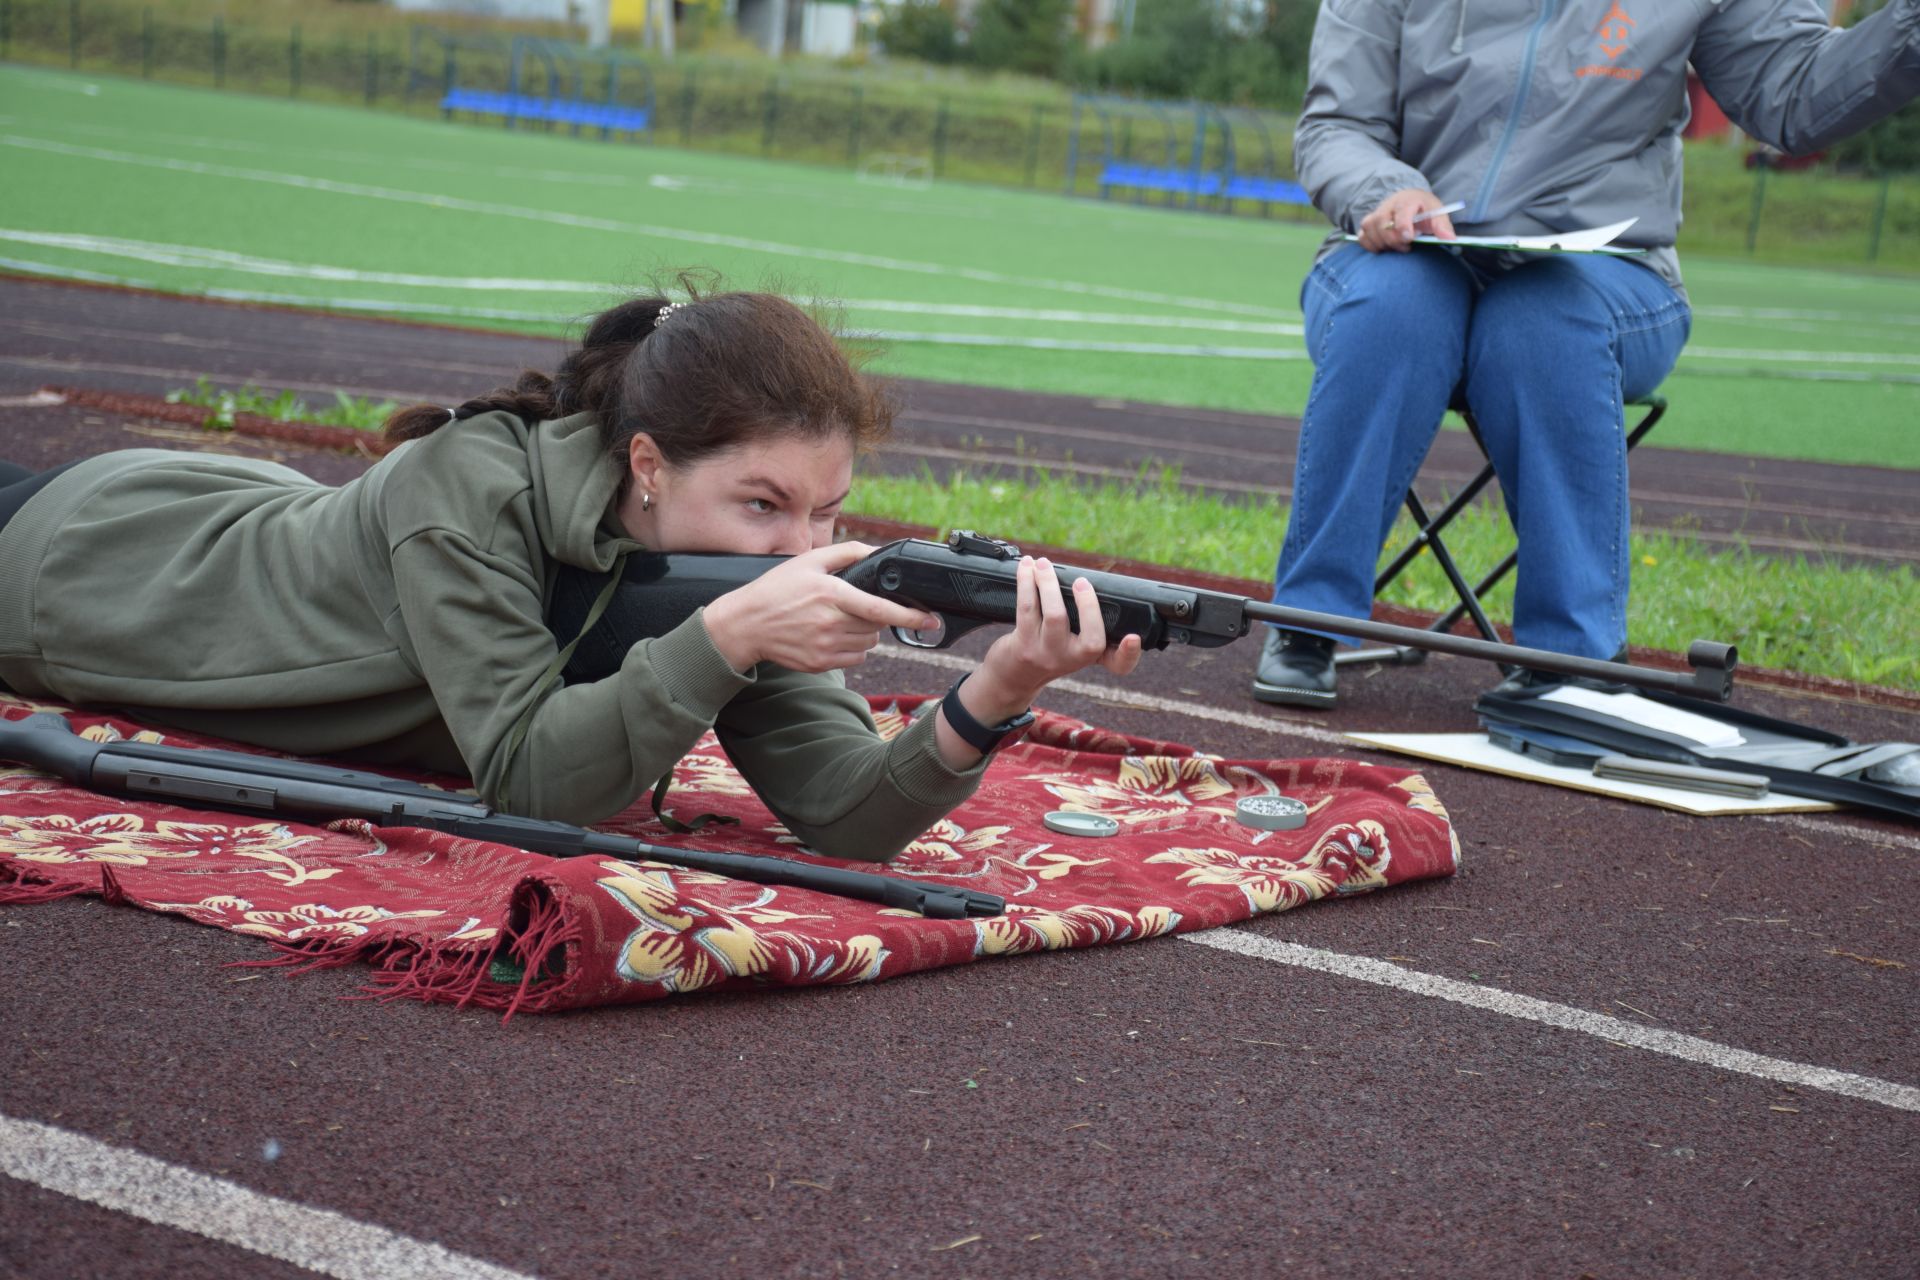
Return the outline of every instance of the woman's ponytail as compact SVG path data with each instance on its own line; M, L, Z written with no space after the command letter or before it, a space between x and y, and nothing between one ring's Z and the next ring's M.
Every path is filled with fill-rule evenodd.
M595 317L579 348L564 360L555 375L556 410L561 415L592 411L604 421L616 416L622 377L632 352L655 331L660 313L670 301L663 297L642 297L622 303Z
M884 387L865 377L825 324L775 293L714 292L705 273L682 273L677 280L687 300L676 304L659 294L631 299L595 316L577 349L569 353L552 376L528 370L512 385L451 409L425 404L397 412L386 423L385 438L390 445L424 436L460 419L503 409L532 423L584 413L593 415L609 458L625 475L631 439L644 431L667 462L678 467L757 441L793 436L818 440L841 437L863 452L881 444L889 432L897 406Z
M426 403L395 411L384 424L383 439L388 447L429 435L450 423L494 411L508 411L531 423L591 410L604 418L616 407L623 368L636 346L653 332L658 316L669 300L663 297L633 299L596 316L579 349L569 354L552 377L535 370L525 370L513 385L466 401L454 409Z

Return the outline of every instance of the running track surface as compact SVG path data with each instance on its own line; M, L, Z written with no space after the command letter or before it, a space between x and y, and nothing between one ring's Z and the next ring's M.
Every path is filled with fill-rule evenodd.
M288 980L222 966L263 954L256 941L90 900L0 911L0 1190L0 1276L410 1274L489 1275L1162 1275L1206 1268L1223 1275L1912 1275L1920 1121L1920 952L1912 922L1920 830L1849 815L1699 819L1428 764L1466 847L1461 876L1178 940L977 964L868 987L682 1001L510 1023L441 1006L346 1001L361 979L352 969ZM446 399L481 389L523 362L550 364L550 343L0 282L0 455L35 466L131 444L258 451L334 481L363 465L351 459L25 401L45 381L151 393L197 375ZM1252 647L1157 654L1129 681L1087 677L1054 688L1054 709L1233 756L1358 754L1331 736L1345 729L1466 729L1487 669L1455 659L1347 677L1337 713L1294 716L1246 700ZM904 441L918 449L953 416L1099 430L1149 443L1266 440L1271 452L1230 473L1285 475L1290 423L911 384ZM1744 690L1740 702L1867 738L1920 737L1920 715L1838 699ZM865 691L936 691L952 679L951 664L889 648L852 676ZM1641 451L1637 476L1706 477L1694 458ZM1811 467L1896 493L1914 490L1910 473ZM1915 553L1891 521L1882 549Z

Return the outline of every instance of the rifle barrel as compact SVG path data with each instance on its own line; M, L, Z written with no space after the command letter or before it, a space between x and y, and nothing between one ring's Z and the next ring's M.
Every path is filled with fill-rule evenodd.
M1730 698L1737 653L1735 646L1695 640L1686 654L1691 671L1685 673L1657 670L1434 631L1347 617L1247 600L1247 617L1295 629L1346 635L1576 677L1585 677L1720 701Z

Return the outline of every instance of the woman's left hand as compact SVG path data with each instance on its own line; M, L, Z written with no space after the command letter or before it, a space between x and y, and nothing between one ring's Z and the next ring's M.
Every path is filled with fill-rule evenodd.
M969 713L982 724L996 724L1023 713L1051 680L1097 664L1116 675L1129 674L1138 664L1142 651L1139 637L1131 634L1110 648L1095 589L1082 577L1070 586L1080 627L1077 633L1070 629L1062 585L1050 561L1023 556L1017 568L1016 622L1013 630L997 639L974 674L960 688L960 698Z

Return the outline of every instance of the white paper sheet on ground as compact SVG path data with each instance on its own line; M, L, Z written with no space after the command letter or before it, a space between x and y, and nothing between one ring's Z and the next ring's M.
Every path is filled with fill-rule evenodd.
M1416 243L1538 252L1562 252L1632 254L1645 253L1644 249L1616 247L1611 243L1637 222L1637 217L1600 227L1536 235L1514 236L1483 236L1461 235L1449 240L1430 235L1415 236ZM1346 235L1347 240L1358 240L1356 235Z
M1588 769L1555 765L1492 744L1485 732L1436 734L1350 733L1343 735L1355 742L1393 752L1705 816L1766 813L1830 811L1840 807L1827 802L1774 793L1758 799L1745 799L1668 787L1597 778Z
M1739 746L1746 740L1734 727L1723 722L1626 692L1609 693L1563 684L1542 696L1537 701L1558 703L1592 711L1628 723L1676 736L1704 748L1717 749Z

